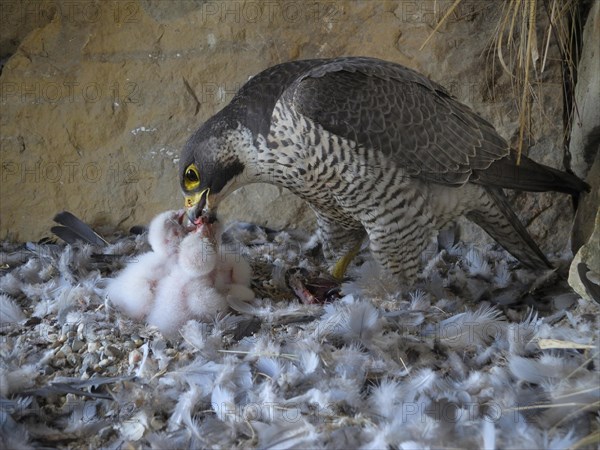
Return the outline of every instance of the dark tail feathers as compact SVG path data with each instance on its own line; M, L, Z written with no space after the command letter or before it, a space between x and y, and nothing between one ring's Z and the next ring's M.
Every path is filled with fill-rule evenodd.
M484 171L476 172L474 182L490 186L534 192L553 191L561 192L577 196L582 192L590 190L590 186L576 176L538 163L522 155L520 165L516 165L516 153L512 151L510 156L497 161Z

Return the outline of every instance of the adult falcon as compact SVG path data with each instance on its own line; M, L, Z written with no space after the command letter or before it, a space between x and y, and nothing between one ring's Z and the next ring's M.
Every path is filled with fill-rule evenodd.
M558 191L574 195L587 188L586 184L574 176L539 164L523 156L517 166L515 152L490 123L456 100L442 87L415 71L395 63L366 57L343 57L286 62L267 69L250 79L239 91L229 104L200 127L185 144L180 161L180 179L190 220L212 216L222 199L243 185L259 182L285 187L309 203L316 215L325 258L332 264L334 276L341 277L366 236L374 258L385 270L407 281L414 279L419 268L420 255L436 232L460 216L465 216L477 224L524 264L531 267L549 267L548 261L514 213L502 190L506 188L529 191Z

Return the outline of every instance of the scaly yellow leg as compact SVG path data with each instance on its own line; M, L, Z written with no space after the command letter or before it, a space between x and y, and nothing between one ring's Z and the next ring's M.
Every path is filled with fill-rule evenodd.
M361 248L362 241L355 245L352 249L337 261L332 271L332 276L338 280L342 280L347 269L347 268L351 262L359 252Z

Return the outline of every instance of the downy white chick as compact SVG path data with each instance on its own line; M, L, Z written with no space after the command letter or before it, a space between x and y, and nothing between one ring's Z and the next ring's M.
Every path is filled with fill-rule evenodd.
M208 232L210 226L202 224L196 230L189 233L181 242L177 262L167 277L159 283L154 307L148 316L147 322L159 328L163 334L171 336L188 320L194 318L205 319L228 307L224 297L214 288L210 275L215 269L217 258L215 246Z
M149 313L154 304L155 292L159 283L169 272L176 263L179 246L186 233L186 229L181 223L183 211L167 211L156 216L150 223L148 235L148 239L153 251L141 255L129 263L125 269L121 271L117 277L110 280L107 287L107 293L112 303L126 314L135 319L142 319Z
M166 278L160 283L156 293L156 302L147 319L148 323L158 327L165 335L173 336L186 321L192 319L204 320L214 317L217 313L228 309L227 296L231 295L243 301L254 299L254 294L249 287L251 274L249 264L239 255L225 255L219 244L221 229L217 223L211 224L202 223L185 237L181 243L177 264Z
M250 265L236 252L221 250L220 239L222 230L219 224L198 223L191 232L182 225L183 211L168 211L157 216L150 224L148 238L153 251L142 255L132 262L115 278L110 280L107 290L111 302L131 317L137 319L146 318L148 324L156 326L166 335L173 336L186 321L192 319L207 319L228 308L227 299L228 294L242 301L254 299L254 293L249 289L251 274Z

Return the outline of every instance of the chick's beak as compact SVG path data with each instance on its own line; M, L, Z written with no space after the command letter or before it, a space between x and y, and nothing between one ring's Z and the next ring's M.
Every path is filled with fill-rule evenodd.
M211 208L210 187L204 190L185 197L185 206L187 219L190 223L197 224L202 218L202 221L210 223L214 222L215 218L215 214L209 209Z

